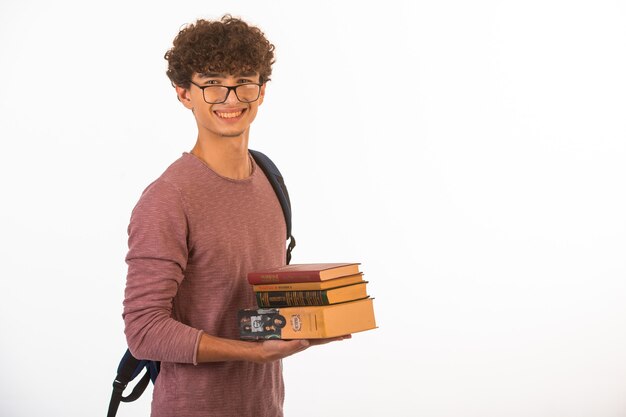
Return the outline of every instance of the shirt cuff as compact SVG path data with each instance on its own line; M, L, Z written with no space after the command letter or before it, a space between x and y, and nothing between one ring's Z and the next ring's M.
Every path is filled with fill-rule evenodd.
M192 360L193 364L197 366L198 364L197 360L199 347L200 345L201 337L204 332L201 330L199 330L197 336L196 340L195 347Z

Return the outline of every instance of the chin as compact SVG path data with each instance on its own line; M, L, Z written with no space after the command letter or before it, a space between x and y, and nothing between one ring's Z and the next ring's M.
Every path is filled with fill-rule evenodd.
M224 132L220 133L220 136L227 138L231 138L243 136L243 134L246 132L244 131L241 131L237 132Z

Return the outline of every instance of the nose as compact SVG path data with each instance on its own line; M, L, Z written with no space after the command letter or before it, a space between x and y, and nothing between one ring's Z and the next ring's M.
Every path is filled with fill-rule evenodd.
M229 90L226 97L225 103L236 104L240 103L239 102L234 89L229 89Z

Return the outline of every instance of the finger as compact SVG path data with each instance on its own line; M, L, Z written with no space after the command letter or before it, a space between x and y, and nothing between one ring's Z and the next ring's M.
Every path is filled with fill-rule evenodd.
M311 345L319 345L328 343L336 341L339 341L352 338L351 337L351 335L342 335L344 336L332 337L334 338L314 339L308 339L311 343Z

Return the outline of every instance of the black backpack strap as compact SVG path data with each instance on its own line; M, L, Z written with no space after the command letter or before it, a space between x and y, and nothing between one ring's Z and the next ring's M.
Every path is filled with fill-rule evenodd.
M120 402L132 402L139 398L143 393L147 387L151 379L156 377L152 368L157 367L158 369L158 365L151 362L138 360L127 350L118 367L117 375L113 383L113 389L108 411L107 417L115 417L119 406ZM124 397L123 393L129 382L135 378L140 373L143 368L146 368L146 372L135 386L132 391L128 396Z
M286 223L287 233L286 239L290 240L287 250L287 256L286 263L289 264L291 259L291 253L296 244L295 238L292 236L291 231L292 226L291 221L292 216L291 207L288 191L281 173L271 159L261 152L249 149L249 151L257 164L262 170L268 179L273 188L282 208Z

